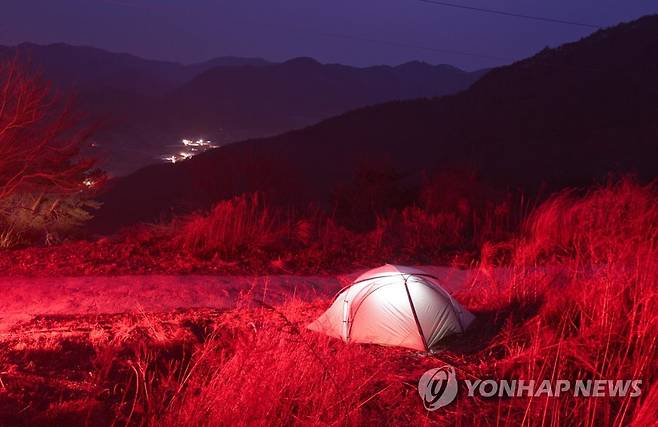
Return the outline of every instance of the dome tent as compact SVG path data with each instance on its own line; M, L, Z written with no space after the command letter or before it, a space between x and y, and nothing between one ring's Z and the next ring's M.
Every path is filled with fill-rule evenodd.
M400 346L428 352L439 341L446 336L464 332L474 319L473 315L462 307L440 286L436 277L422 270L415 268L388 264L362 274L349 286L341 290L329 309L307 328L341 339L346 342L369 343L391 346Z

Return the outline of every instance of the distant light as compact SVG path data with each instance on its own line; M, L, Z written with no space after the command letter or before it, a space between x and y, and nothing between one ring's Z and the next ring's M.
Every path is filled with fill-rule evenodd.
M181 142L183 146L187 148L185 151L181 151L175 154L171 154L163 156L162 160L172 163L176 163L180 161L189 159L200 153L216 147L211 141L202 139L193 140L187 139L182 139Z
M208 141L201 139L194 141L186 139L182 140L183 145L190 147L213 147L211 141Z
M83 183L84 185L89 188L94 187L96 183L97 182L89 178L88 178L83 181Z
M177 159L178 158L174 155L170 155L172 156L164 156L162 159L169 162L174 163L176 163Z

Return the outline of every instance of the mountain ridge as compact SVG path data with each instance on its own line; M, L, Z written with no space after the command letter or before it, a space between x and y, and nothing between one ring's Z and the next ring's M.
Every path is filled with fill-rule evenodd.
M405 174L459 167L477 171L483 180L499 188L518 188L535 193L543 188L556 189L604 180L611 173L635 173L641 180L658 177L658 81L658 16L654 15L597 32L579 41L543 51L532 57L492 70L469 88L457 94L429 99L389 102L348 112L303 129L264 139L253 139L211 151L181 164L154 166L114 182L102 198L105 204L94 221L97 230L108 230L142 221L150 221L170 214L208 208L213 202L245 192L264 191L285 204L293 198L302 203L327 201L335 187L351 182L357 170L367 164L374 168L391 166ZM152 196L147 203L139 199L147 194Z
M113 175L124 175L148 164L162 161L181 139L205 138L222 145L249 138L267 136L306 126L347 110L392 99L431 96L462 90L480 77L483 72L465 72L449 66L411 63L393 67L383 66L360 68L337 64L323 64L311 58L296 58L280 63L271 63L258 58L220 57L196 64L187 65L140 58L131 54L115 53L92 47L79 47L60 43L49 45L23 44L13 48L0 47L0 59L14 57L17 52L63 93L75 93L81 110L90 118L100 120L104 125L93 138L94 148L88 150L90 155L102 158L101 166Z

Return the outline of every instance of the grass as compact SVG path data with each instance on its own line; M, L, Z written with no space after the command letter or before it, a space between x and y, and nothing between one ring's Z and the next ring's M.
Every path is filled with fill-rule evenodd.
M253 274L284 273L307 274L342 272L387 262L400 263L447 264L459 259L464 264L477 258L478 249L485 238L499 240L508 235L509 224L503 225L498 209L482 218L472 212L449 209L443 211L412 205L400 210L391 210L378 216L373 227L365 230L350 229L333 217L313 208L301 213L269 208L259 194L242 196L219 203L207 213L198 213L159 225L137 225L114 236L93 240L75 240L56 245L0 251L0 269L7 275L78 276L82 275L219 273L228 274Z
M231 200L220 202L206 215L195 214L185 219L180 229L176 231L176 237L174 243L180 250L202 257L218 256L223 258L252 257L285 239L290 232L288 224L278 221L274 214L266 207L258 194L240 196Z
M208 426L215 425L401 425L586 425L656 425L658 345L655 335L658 320L658 189L623 181L579 195L571 191L558 194L536 209L513 239L484 245L476 280L455 295L478 319L465 335L449 339L431 356L403 349L347 344L306 330L305 325L322 312L331 301L308 303L293 300L276 307L257 305L248 293L239 307L225 312L202 310L65 319L39 319L1 341L0 373L0 413L15 411L0 421L31 424ZM468 398L463 389L455 402L433 413L425 412L415 388L422 371L446 363L456 367L460 379L642 379L641 397L555 398ZM323 226L290 223L287 235L314 240L326 226L328 236L337 236L336 226L326 221ZM269 231L274 226L254 212L240 226ZM432 219L423 219L410 242L432 227ZM218 235L230 235L229 222L215 221ZM271 241L260 239L252 251L267 249ZM227 248L248 244L234 237ZM191 241L203 248L201 233ZM340 244L329 240L317 243L332 247ZM196 222L195 231L206 227Z
M487 350L500 355L492 370L475 371L474 375L533 379L619 379L638 378L644 381L646 401L631 398L563 399L536 399L525 402L508 402L498 417L508 423L521 419L533 424L559 425L577 420L582 425L624 425L649 421L650 405L655 404L656 385L657 343L653 332L658 325L658 196L655 186L640 187L627 180L617 184L596 189L582 198L568 192L559 194L542 205L529 219L520 238L512 245L510 275L500 282L492 278L485 293L478 289L471 289L465 300L474 308L493 308L504 313L506 305L520 309L524 318L516 324L514 317L507 319ZM484 259L481 267L485 275L489 267ZM653 424L656 420L654 412L650 419Z

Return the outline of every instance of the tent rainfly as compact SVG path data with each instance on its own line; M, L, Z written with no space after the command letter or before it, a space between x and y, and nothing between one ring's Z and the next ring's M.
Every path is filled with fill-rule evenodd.
M371 343L389 346L400 346L427 352L443 338L449 335L463 333L475 317L451 297L449 293L440 286L436 277L420 269L388 264L362 274L349 286L341 291L327 311L307 327L311 329L341 339L346 342Z

